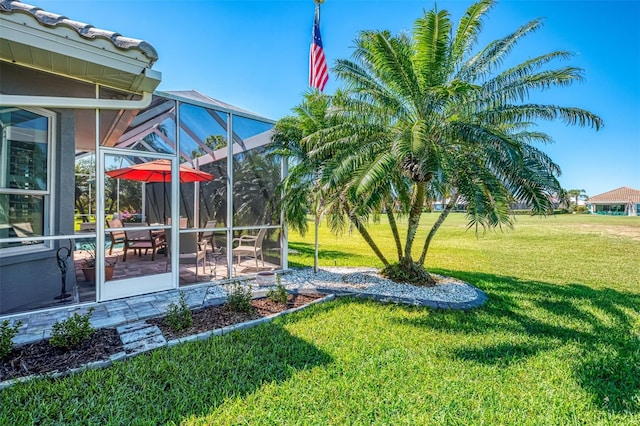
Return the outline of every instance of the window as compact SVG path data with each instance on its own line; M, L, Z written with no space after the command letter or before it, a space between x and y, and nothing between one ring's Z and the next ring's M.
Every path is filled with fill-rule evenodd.
M26 237L46 235L48 221L48 203L50 199L51 159L51 140L53 115L44 111L29 110L12 107L5 107L0 110L1 137L0 142L0 238ZM31 241L26 242L0 243L0 249L37 244L43 242Z

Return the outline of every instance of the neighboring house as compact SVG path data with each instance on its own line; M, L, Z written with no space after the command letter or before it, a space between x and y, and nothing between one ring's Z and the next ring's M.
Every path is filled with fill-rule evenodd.
M622 187L590 197L587 203L590 213L597 214L620 215L637 216L640 209L640 190L628 187Z
M434 212L439 212L444 210L449 203L451 199L449 197L444 199L438 200L431 202L431 207ZM467 207L467 203L465 199L461 196L456 204L453 209L453 211L458 212L462 212L466 211Z
M511 211L527 210L531 210L532 208L531 204L521 201L516 201L511 203L509 207ZM436 212L444 210L451 199L447 198L442 200L437 200L431 203L432 210ZM461 196L458 201L453 211L463 212L467 210L467 202L464 197ZM551 201L554 208L559 208L560 203L558 197L551 197Z
M152 67L159 55L149 43L87 25L18 1L0 0L0 193L0 315L54 307L61 300L70 303L99 302L127 296L180 288L180 266L178 257L155 256L155 262L162 261L161 267L145 269L135 276L120 275L107 282L103 268L109 261L110 230L106 222L128 208L136 211L153 233L171 233L172 253L179 253L179 234L203 235L205 224L215 223L216 248L222 248L228 265L232 265L232 239L242 233L257 233L259 229L268 229L263 252L271 270L287 268L286 241L271 199L283 172L282 164L263 155L275 122L193 91L177 92L156 92L162 75ZM169 160L177 173L179 164L208 172L215 178L210 182L182 183L173 175L164 183L138 183L138 197L127 199L128 206L119 207L127 196L117 179L108 178L107 170L159 159ZM96 247L96 282L84 296L78 294L74 260L80 248L79 240ZM79 228L75 208L87 187L90 224ZM227 268L226 279L248 273L238 266ZM61 288L62 269L69 268L65 283L69 298ZM77 164L91 164L91 170L76 175ZM182 218L186 218L187 228L181 228Z

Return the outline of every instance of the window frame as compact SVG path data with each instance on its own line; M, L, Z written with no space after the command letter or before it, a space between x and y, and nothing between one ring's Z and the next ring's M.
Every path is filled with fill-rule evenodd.
M18 106L14 108L22 110L47 118L47 129L46 133L47 137L46 186L46 190L32 189L6 188L0 188L0 195L16 195L39 196L43 196L43 231L41 236L49 236L53 227L53 204L55 200L54 192L53 188L55 184L53 177L55 176L56 139L56 113L47 109L31 107L20 107ZM33 236L32 241L42 241L36 244L24 244L17 246L0 248L0 257L12 256L37 251L47 250L51 248L51 240L40 240L37 236Z

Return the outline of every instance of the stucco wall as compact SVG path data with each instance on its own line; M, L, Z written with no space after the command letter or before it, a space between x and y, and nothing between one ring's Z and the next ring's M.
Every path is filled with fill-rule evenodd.
M51 249L34 249L34 252L11 255L3 255L0 259L0 314L8 313L51 306L56 303L55 297L61 293L61 274L57 264L56 252L60 244L69 246L68 239L61 242L51 242ZM51 235L72 235L75 193L75 115L73 110L60 110L56 116L55 153L54 151L55 174L51 183L51 194L55 202L51 210L54 219ZM68 293L75 285L74 262L69 258L66 284Z

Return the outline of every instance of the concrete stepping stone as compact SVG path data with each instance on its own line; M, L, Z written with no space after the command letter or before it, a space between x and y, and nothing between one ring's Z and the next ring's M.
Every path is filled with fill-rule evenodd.
M167 344L166 340L159 328L157 326L149 324L143 321L133 323L124 325L117 328L125 350L128 354L145 352L149 350L164 346Z

